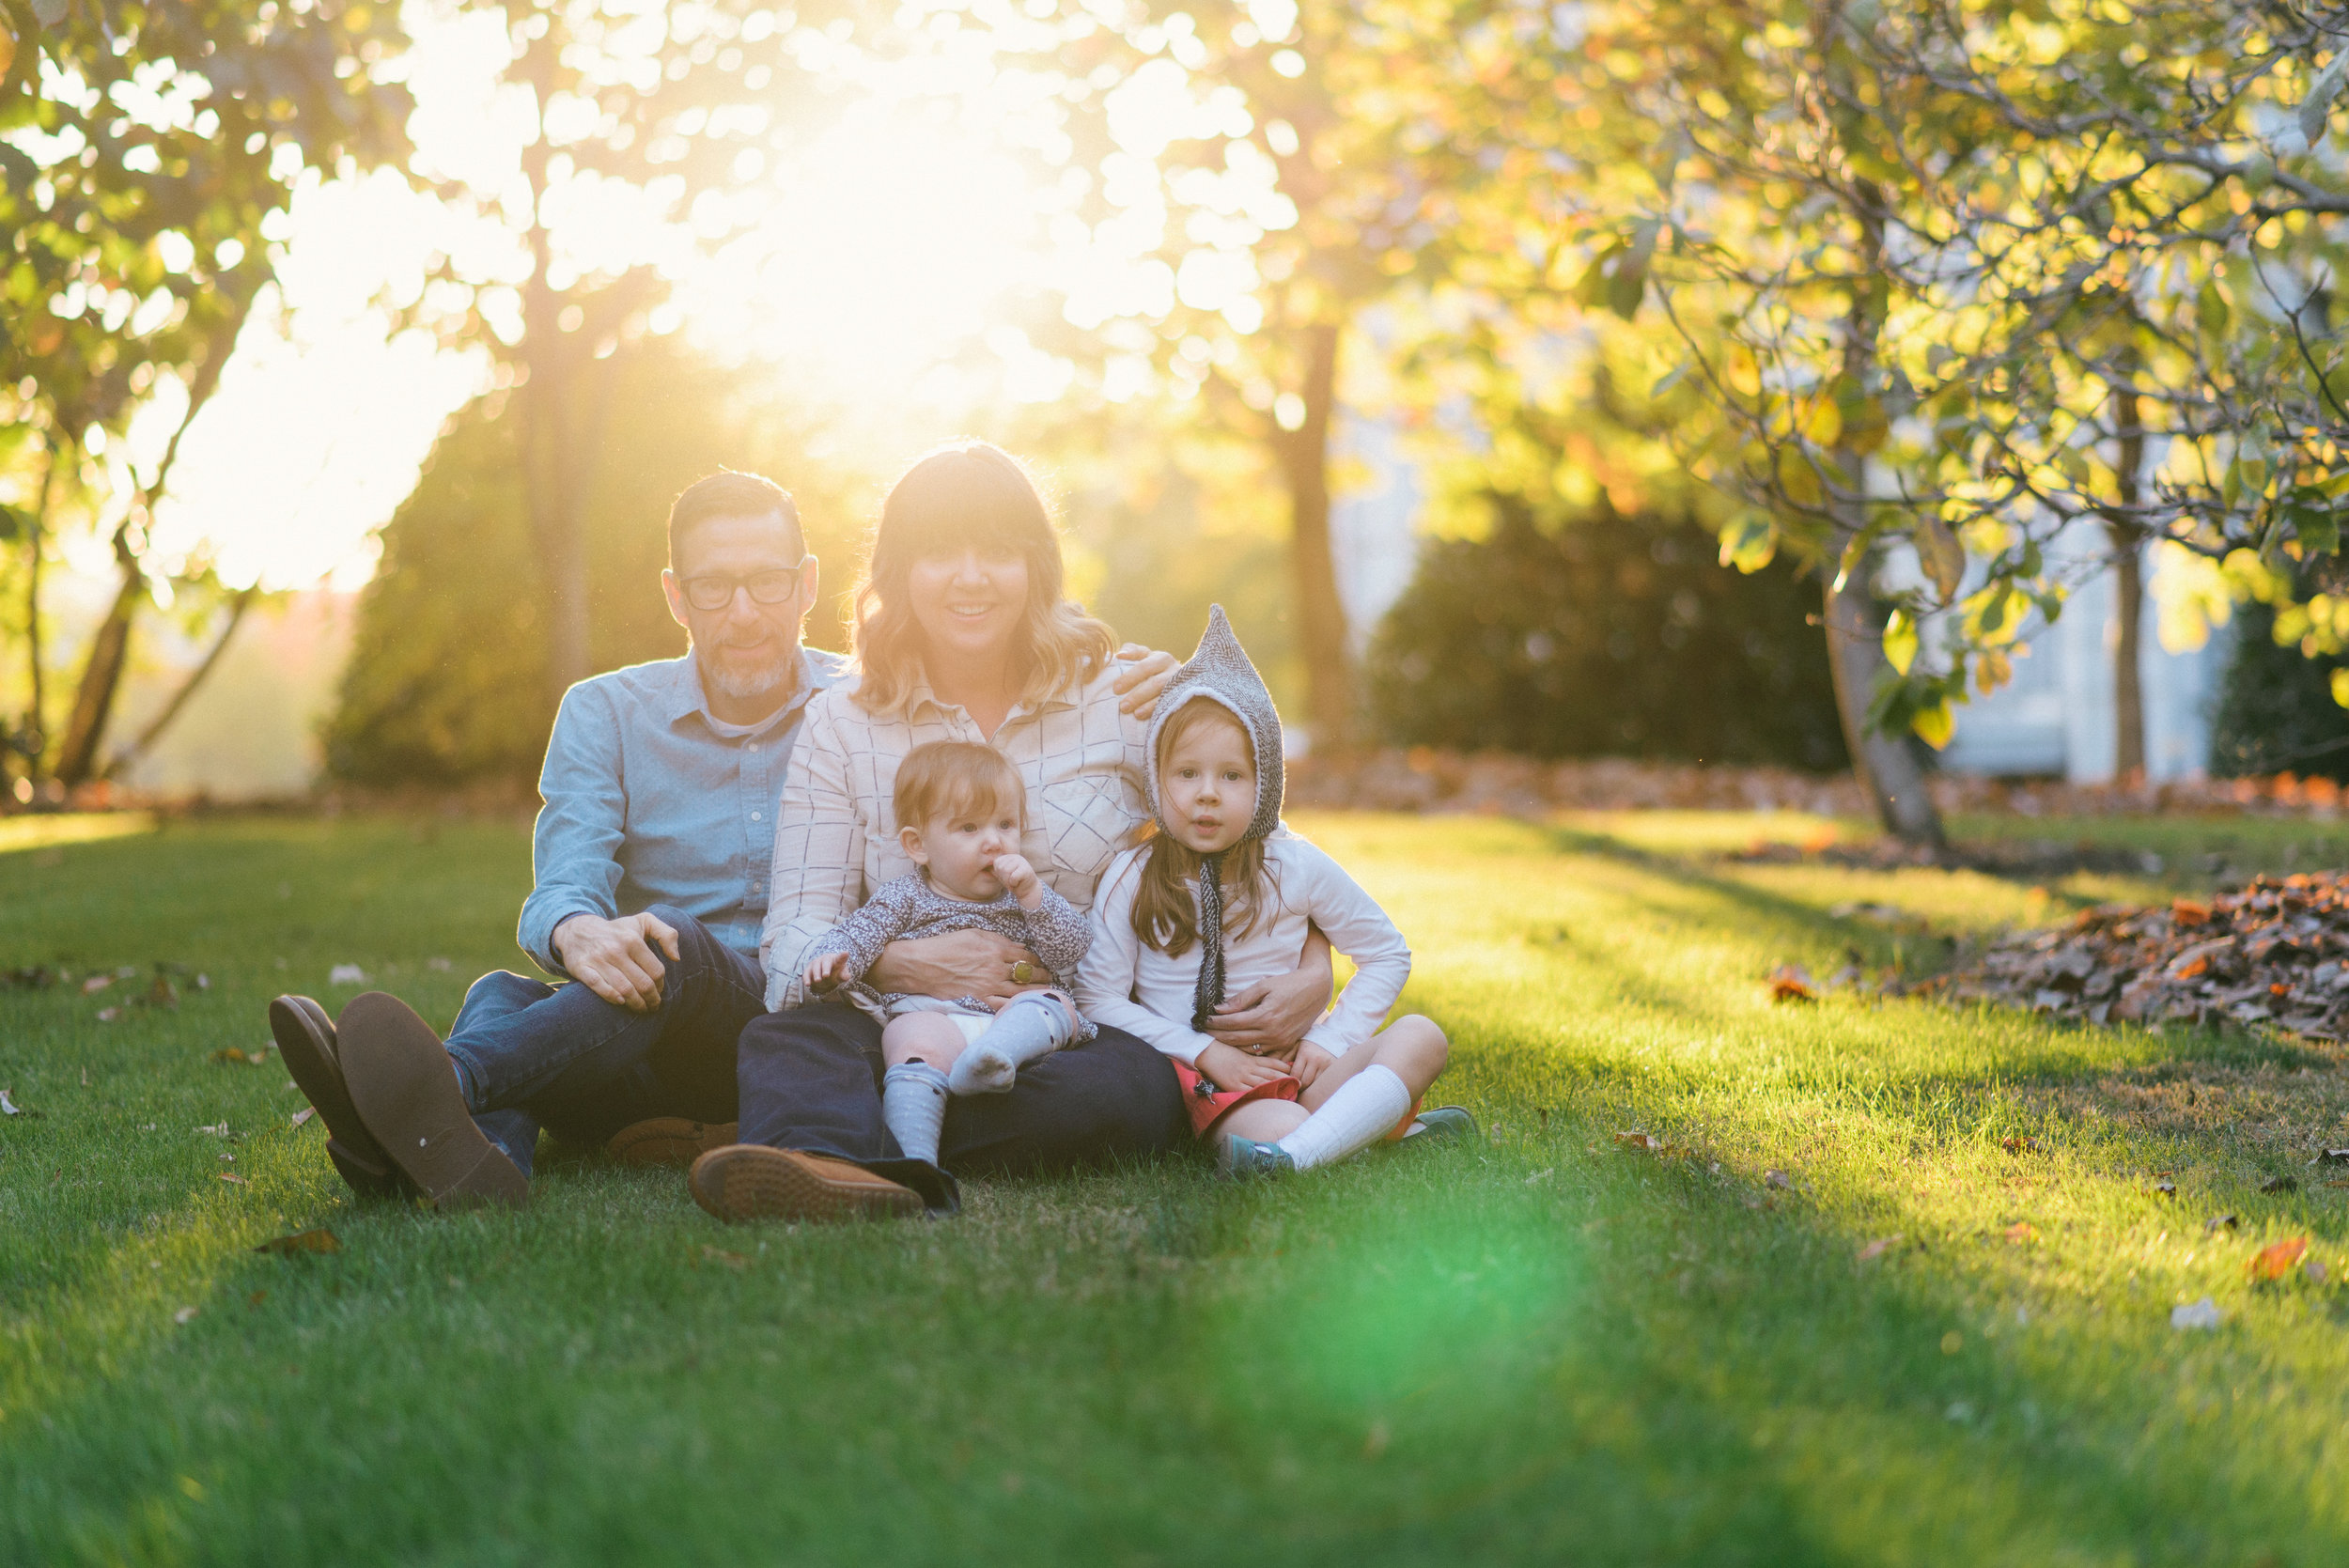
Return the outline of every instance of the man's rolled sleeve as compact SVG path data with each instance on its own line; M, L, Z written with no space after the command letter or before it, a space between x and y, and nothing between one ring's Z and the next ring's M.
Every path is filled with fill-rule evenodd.
M568 977L551 942L557 924L576 913L615 919L622 869L616 859L625 837L627 806L619 727L606 696L583 685L574 687L565 695L551 736L539 785L543 805L535 825L533 846L535 888L522 908L518 934L519 944L547 971Z

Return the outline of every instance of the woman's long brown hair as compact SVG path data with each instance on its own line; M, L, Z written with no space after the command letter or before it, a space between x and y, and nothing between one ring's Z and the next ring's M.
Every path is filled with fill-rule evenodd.
M922 557L974 545L1021 556L1027 567L1027 605L1014 664L1021 701L1034 704L1092 681L1105 666L1116 644L1108 627L1066 599L1062 549L1042 497L1025 470L1004 451L984 442L944 445L919 458L894 485L885 501L872 540L863 580L855 592L854 648L861 677L853 698L865 711L883 716L900 715L922 674L922 635L908 599L911 567Z
M1191 885L1200 874L1202 857L1182 843L1155 819L1146 825L1148 851L1140 869L1131 919L1136 935L1144 945L1178 958L1199 940L1196 900ZM1252 836L1222 852L1218 879L1223 891L1224 931L1227 938L1245 937L1260 919L1268 888L1263 839ZM1219 722L1233 726L1246 740L1246 730L1218 701L1196 697L1183 705L1166 722L1157 743L1160 767L1184 735L1203 722Z

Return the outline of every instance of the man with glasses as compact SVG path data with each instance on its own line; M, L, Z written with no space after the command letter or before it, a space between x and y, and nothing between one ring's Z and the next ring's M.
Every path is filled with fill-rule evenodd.
M272 1030L288 1065L326 1121L335 1166L362 1192L418 1189L440 1205L524 1202L540 1126L568 1141L614 1142L614 1153L636 1161L688 1160L736 1118L735 1041L763 1007L765 982L758 961L778 799L803 708L814 692L840 679L846 660L800 644L819 579L790 495L763 477L723 471L697 481L677 498L667 521L669 566L661 579L670 611L691 638L686 656L616 670L572 686L560 706L544 764L534 845L535 887L521 911L519 944L562 985L499 970L474 984L446 1042L400 1001L377 992L352 1000L336 1025L309 999L283 998L272 1005Z

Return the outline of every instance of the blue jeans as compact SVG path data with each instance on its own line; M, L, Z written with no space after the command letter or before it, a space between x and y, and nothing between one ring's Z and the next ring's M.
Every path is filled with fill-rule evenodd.
M722 1123L737 1119L736 1044L746 1023L764 1014L764 976L755 959L725 946L697 920L673 908L656 905L648 911L677 931L680 957L664 963L659 1005L643 1014L605 1001L581 983L552 985L506 970L487 974L472 986L446 1043L480 1129L529 1175L541 1126L567 1141L599 1144L630 1123L660 1115Z
M842 1158L914 1189L933 1213L955 1213L959 1198L953 1172L1018 1174L1082 1168L1194 1145L1177 1076L1161 1052L1124 1032L1103 1025L1090 1043L1039 1058L1021 1069L1011 1092L954 1098L948 1105L939 1166L905 1157L880 1114L881 1025L858 1009L825 1001L752 1019L739 1038L740 1141Z

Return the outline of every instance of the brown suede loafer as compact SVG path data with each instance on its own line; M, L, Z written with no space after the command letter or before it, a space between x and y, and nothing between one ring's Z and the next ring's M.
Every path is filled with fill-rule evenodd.
M397 999L377 991L355 997L345 1008L337 1023L337 1048L345 1083L360 1118L398 1168L441 1209L453 1209L486 1203L520 1208L528 1203L528 1180L474 1125L443 1044L429 1025Z
M270 1028L287 1070L326 1125L328 1157L349 1186L361 1196L395 1197L408 1185L397 1166L366 1126L352 1104L338 1060L334 1025L319 1003L307 997L288 995L274 999L269 1006Z
M692 1165L688 1184L697 1203L714 1217L731 1223L760 1219L822 1221L919 1217L925 1209L922 1198L911 1189L843 1160L754 1144L733 1144L703 1154Z
M621 1129L606 1144L607 1153L617 1161L630 1166L688 1168L702 1155L737 1141L739 1123L709 1124L680 1117L658 1117L641 1121Z

